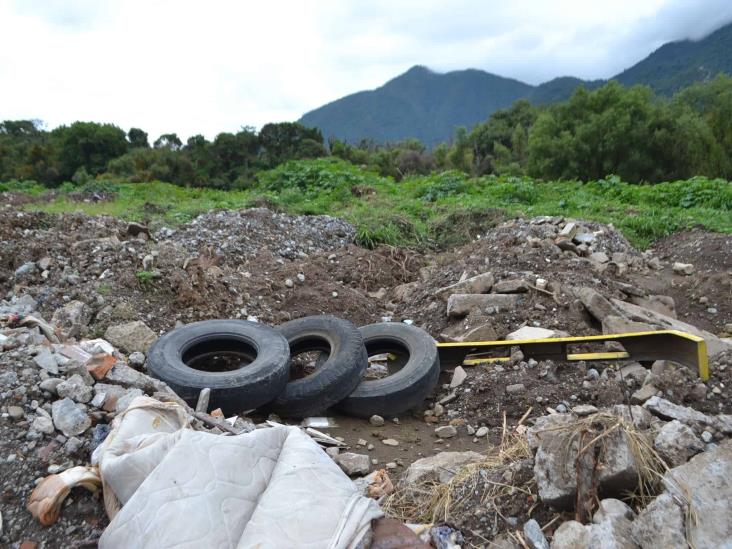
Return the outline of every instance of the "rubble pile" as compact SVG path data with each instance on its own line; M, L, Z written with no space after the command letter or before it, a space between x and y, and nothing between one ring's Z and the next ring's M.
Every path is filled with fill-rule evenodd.
M275 324L311 314L332 313L361 325L380 321L413 322L441 341L509 340L674 329L702 336L710 355L710 380L670 360L646 364L631 361L563 362L526 358L516 346L504 362L460 366L442 373L438 387L421 409L397 418L376 416L367 421L343 417L313 418L303 425L365 493L398 519L427 525L419 533L431 543L517 547L651 547L722 546L732 535L725 511L732 502L729 480L732 466L732 300L732 237L694 231L665 239L652 250L639 253L611 226L557 217L512 220L489 230L459 249L422 255L394 248L364 249L353 244L355 231L347 222L327 217L287 216L262 209L209 213L175 229L74 214L54 216L4 208L0 213L0 288L0 461L3 473L0 543L15 547L28 540L51 548L60 538L79 545L96 541L108 522L98 495L73 489L54 524L43 528L26 509L29 494L43 477L88 464L91 452L104 440L112 420L138 396L178 400L166 385L146 374L146 353L158 336L179 324L207 318L242 318ZM195 428L223 434L254 429L265 417L226 419L204 413Z

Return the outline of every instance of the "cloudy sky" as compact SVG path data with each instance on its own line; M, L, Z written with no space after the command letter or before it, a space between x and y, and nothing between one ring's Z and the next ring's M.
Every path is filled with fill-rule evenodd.
M217 133L274 121L296 120L305 112L347 94L376 87L418 63L441 72L466 68L478 68L535 84L562 75L602 79L622 71L667 41L701 37L732 20L731 0L612 0L601 2L582 0L305 0L254 2L227 0L0 0L0 119L41 118L51 127L77 120L111 121L125 129L134 126L147 130L152 140L161 133L176 132L184 138L199 132L211 138Z

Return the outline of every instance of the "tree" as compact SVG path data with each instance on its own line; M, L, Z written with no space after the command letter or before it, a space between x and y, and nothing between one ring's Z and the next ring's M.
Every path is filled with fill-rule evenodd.
M93 177L103 172L106 168L109 161L122 155L127 151L128 145L124 131L111 124L100 124L92 122L76 122L68 126L62 126L52 131L51 136L55 143L58 150L59 170L59 175L62 180L70 180L79 168L83 167L89 175Z
M468 134L466 128L461 126L456 128L453 144L449 153L448 154L448 161L453 168L469 173L472 160L470 153L470 143Z
M263 163L268 167L273 167L289 159L314 158L326 155L322 134L318 128L307 128L297 123L284 122L282 123L272 123L264 125L259 134L259 142Z
M149 148L148 134L141 129L137 128L131 128L128 132L127 137L129 144L129 148Z
M182 146L182 142L175 132L161 135L158 139L156 139L153 145L155 149L167 149L172 151L176 151L180 150Z

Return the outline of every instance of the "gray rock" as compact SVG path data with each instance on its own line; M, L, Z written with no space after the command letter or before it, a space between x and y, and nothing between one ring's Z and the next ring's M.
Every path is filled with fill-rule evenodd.
M663 493L651 502L646 508L642 510L634 521L631 530L632 539L643 549L667 548L672 549L687 548L683 511L673 500L672 496L667 493Z
M70 437L64 445L64 450L67 454L72 455L76 453L81 449L83 445L83 441L75 437Z
M524 538L531 549L549 549L549 544L541 529L541 527L535 519L531 519L525 523L523 527Z
M34 358L34 362L42 369L53 375L57 375L59 372L58 364L54 355L49 348L43 347L39 351Z
M503 280L494 284L492 291L497 294L508 294L525 293L529 291L529 285L525 280L519 279L513 279L511 280Z
M577 405L570 410L575 414L580 417L591 415L598 412L598 410L595 406L591 405L584 404L582 405Z
M373 415L369 420L369 421L372 426L383 426L385 422L384 418L378 415Z
M151 392L165 390L161 382L134 369L121 362L117 362L104 378L107 382L128 387L132 387L140 389L145 392Z
M710 432L706 430L702 432L701 437L702 441L706 443L710 443L713 442L713 434Z
M55 432L54 424L50 418L43 415L38 415L33 421L31 425L31 429L41 433L47 434L51 434Z
M16 278L21 278L28 275L32 274L36 272L37 268L36 264L33 262L27 262L22 265L15 270L14 274Z
M650 398L654 396L658 393L658 389L651 384L647 384L642 387L636 391L632 394L630 399L632 404L642 404Z
M600 501L599 507L593 516L593 523L598 524L609 519L611 520L617 517L622 517L629 520L632 520L635 514L629 506L623 502L619 500L611 498L607 498Z
M575 464L579 446L578 437L572 435L571 429L556 428L542 430L534 462L534 472L540 497L544 503L559 508L566 508L572 505L575 497L577 476ZM625 490L632 490L636 487L638 470L634 455L624 430L620 429L614 431L603 440L602 452L598 466L598 480L599 488L607 493L620 493ZM562 414L558 416L567 418L568 414ZM566 424L571 427L571 421Z
M84 379L78 374L74 374L66 380L57 385L56 390L59 397L64 398L68 397L77 402L84 403L89 402L92 398L93 391L91 387L85 383Z
M622 418L637 429L641 430L645 430L649 428L651 423L652 417L651 413L646 409L637 405L624 405L621 404L610 407L609 412L617 416Z
M523 384L511 384L513 385L508 385L505 390L506 390L506 393L511 394L517 394L525 392L526 388Z
M8 406L8 413L11 418L16 420L25 417L25 413L22 407L18 406Z
M138 351L146 353L157 338L156 334L146 325L141 321L135 321L127 323L111 326L105 332L104 338L123 351L127 353Z
M451 438L457 435L457 429L451 425L442 426L435 429L435 433L437 437L442 438Z
M698 453L702 452L705 448L704 444L687 425L682 423L677 420L673 420L663 426L657 435L654 441L654 446L660 455L665 459L669 466L674 467L687 462L690 458Z
M474 451L468 451L464 452L441 452L433 456L422 458L412 463L407 469L404 475L404 481L407 486L415 486L426 481L437 481L441 483L445 483L449 482L459 469L463 466L481 461L486 457Z
M715 425L715 418L688 407L680 406L657 396L649 398L643 406L656 416L666 419L674 419L688 425L693 425L697 424L706 425Z
M608 516L599 523L587 526L589 533L589 547L593 549L638 549L633 540L631 532L632 524L627 518L620 516Z
M488 293L493 286L494 280L492 273L487 272L446 287L437 290L436 294L441 297L446 298L453 294L481 294Z
M128 360L129 365L136 368L141 368L145 363L146 358L144 353L139 351L135 351L129 355Z
M480 438L487 436L489 432L489 428L485 426L481 426L483 427L478 428L476 432L475 433L475 437Z
M535 450L539 447L544 437L551 437L553 432L576 421L577 417L570 414L551 414L536 418L533 426L526 431L526 435L528 443L531 449Z
M590 253L589 259L594 262L597 263L601 264L608 263L610 259L609 258L605 252L599 251L600 252L595 252L591 254Z
M453 389L459 386L464 382L467 377L467 373L465 371L461 366L457 366L454 370L452 378L450 384L450 388Z
M370 470L370 457L367 455L348 452L339 454L333 459L345 473L350 476L357 475L367 475Z
M551 545L551 549L589 549L589 533L587 528L578 521L570 520L561 524L554 533Z
M687 264L679 262L675 262L672 267L674 273L681 275L688 276L693 274L695 269L693 264Z
M607 315L612 315L621 316L617 308L612 305L611 302L594 289L587 287L582 287L576 293L577 297L592 316L601 322Z
M84 327L88 325L91 318L91 309L82 301L75 300L69 302L59 309L55 311L52 317L52 323L60 328L69 337L78 337Z
M694 457L688 462L667 472L663 479L664 484L669 492L680 501L688 502L697 520L689 521L687 534L693 547L729 547L732 539L732 483L732 440L727 440L716 447Z
M517 330L508 334L505 338L507 340L518 340L541 339L553 338L557 336L557 331L544 328L528 326L525 326Z
M116 413L120 413L126 410L133 400L139 396L142 396L143 394L142 390L135 388L131 388L126 391L123 395L118 398L115 408Z
M447 305L447 312L448 316L457 317L463 317L474 311L487 313L488 311L505 310L512 310L519 306L525 298L519 294L454 294L449 297Z
M66 436L69 437L82 434L91 426L91 420L87 414L80 409L74 401L68 398L55 401L52 405L52 417L54 426Z

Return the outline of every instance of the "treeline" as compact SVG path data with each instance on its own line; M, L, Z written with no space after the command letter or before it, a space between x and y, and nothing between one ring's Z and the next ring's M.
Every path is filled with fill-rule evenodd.
M85 183L94 178L118 178L133 182L160 180L182 185L205 186L221 188L245 187L252 181L256 172L274 167L287 160L318 157L326 155L322 134L316 129L307 128L295 123L266 124L259 132L247 127L236 133L219 133L212 142L199 135L191 137L184 144L175 133L161 135L150 145L147 133L136 127L126 132L114 125L89 122L78 122L46 132L38 121L5 121L0 124L0 181L19 180L33 180L51 187L66 181Z
M126 133L115 125L81 122L47 131L36 121L6 121L0 124L0 180L34 180L52 187L66 181L84 183L93 178L116 178L136 182L159 180L184 185L242 189L252 184L257 173L293 159L314 158L330 154L398 180L410 175L455 169L474 175L529 175L536 178L594 180L613 173L630 182L654 182L689 178L695 175L732 179L732 77L723 76L686 88L670 99L655 96L649 87L626 88L613 81L591 92L580 87L568 101L540 108L522 99L508 109L499 111L471 130L458 128L451 143L440 144L431 150L415 139L384 145L366 139L354 145L333 139L326 145L320 132L294 123L267 124L258 132L248 126L236 133L220 133L212 142L197 134L183 143L176 134L164 134L150 144L146 132L134 127Z

